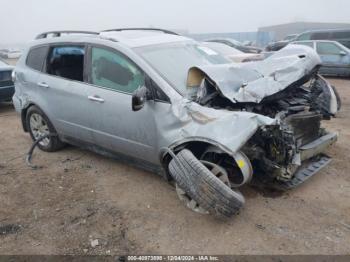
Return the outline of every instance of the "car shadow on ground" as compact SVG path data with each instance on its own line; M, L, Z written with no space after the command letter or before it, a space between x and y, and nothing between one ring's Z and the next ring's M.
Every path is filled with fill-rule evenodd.
M9 113L14 113L15 111L13 104L10 102L0 102L0 115L6 114Z

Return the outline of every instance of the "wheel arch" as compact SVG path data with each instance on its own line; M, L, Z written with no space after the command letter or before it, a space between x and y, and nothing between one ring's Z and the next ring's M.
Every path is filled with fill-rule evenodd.
M33 102L28 102L23 108L21 111L21 120L23 129L25 132L29 132L26 120L28 110L33 106L37 107L38 108L46 115L45 111L41 110L43 109L35 103Z
M199 137L191 137L174 143L166 149L165 148L161 149L160 156L160 161L163 167L166 172L168 180L172 180L168 169L168 165L171 161L172 157L168 151L169 150L176 154L182 150L187 149L191 151L195 157L199 158L209 147L223 154L225 154L231 157L235 160L237 165L241 170L241 171L245 173L249 176L252 176L253 172L252 166L247 156L242 152L234 152L225 146L217 142L210 139Z
M36 104L31 102L32 103L29 103L22 108L21 113L21 121L23 129L25 132L29 132L27 125L26 119L27 115L28 109L33 106L37 106L39 108Z

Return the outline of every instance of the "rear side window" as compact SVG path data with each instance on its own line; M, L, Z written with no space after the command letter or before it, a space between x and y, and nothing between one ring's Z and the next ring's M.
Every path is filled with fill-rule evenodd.
M35 47L30 50L27 57L26 61L26 65L29 67L38 71L42 71L43 67L47 54L48 50L48 46L41 46L39 47Z
M84 72L84 68L85 46L66 45L68 46L62 46L52 47L50 50L49 55L47 59L46 66L46 72L51 75L57 76L71 80L83 81Z
M332 39L350 39L350 31L343 31L339 32L333 32L331 38Z

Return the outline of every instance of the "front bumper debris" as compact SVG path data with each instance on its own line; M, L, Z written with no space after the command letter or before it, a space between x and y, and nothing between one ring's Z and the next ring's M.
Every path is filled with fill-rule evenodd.
M338 135L337 133L329 133L315 140L310 143L303 146L299 149L300 151L300 155L301 161L303 161L311 158L320 154L326 150L326 149L337 141Z
M303 164L296 172L291 180L287 181L274 181L270 186L271 188L282 191L286 191L294 188L300 185L309 179L332 161L332 159L326 155L319 155L319 156L312 159L306 160Z

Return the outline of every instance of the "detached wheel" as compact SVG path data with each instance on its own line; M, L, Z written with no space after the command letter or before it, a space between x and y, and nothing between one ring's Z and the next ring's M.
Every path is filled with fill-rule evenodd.
M56 134L56 131L46 115L36 106L31 106L28 110L26 117L26 122L31 138L35 141L42 137L46 135L52 134ZM39 142L38 147L42 150L48 152L53 152L57 151L63 147L64 145L57 136L52 136L46 138Z
M238 192L232 190L230 184L226 171L216 164L205 161L199 161L189 150L185 149L178 153L176 159L172 159L169 165L169 171L175 180L176 182L177 192L181 200L185 202L186 206L196 212L203 213L209 213L217 216L230 217L236 214L244 206L244 197Z

